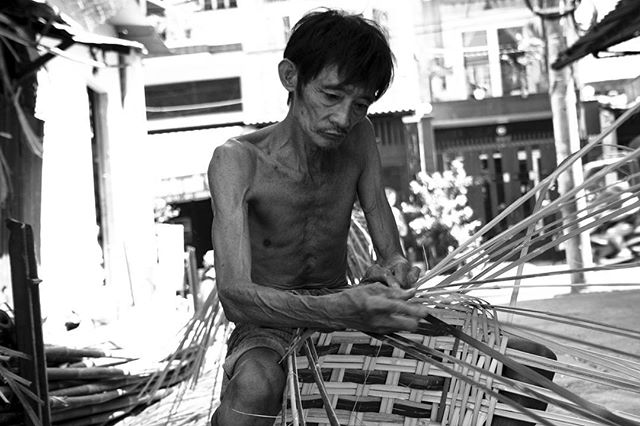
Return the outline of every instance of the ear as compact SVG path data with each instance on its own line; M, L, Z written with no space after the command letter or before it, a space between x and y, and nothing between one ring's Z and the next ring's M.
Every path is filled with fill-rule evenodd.
M287 59L283 59L278 66L278 70L280 81L283 86L289 93L293 93L297 87L297 80L298 76L297 69L294 63Z

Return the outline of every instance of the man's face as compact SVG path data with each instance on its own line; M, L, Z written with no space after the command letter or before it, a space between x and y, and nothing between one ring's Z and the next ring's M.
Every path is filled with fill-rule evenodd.
M374 100L373 93L359 86L346 85L342 84L335 65L324 69L313 79L296 93L293 106L295 116L302 129L315 145L323 149L330 149L338 147L355 125L366 116L369 107Z

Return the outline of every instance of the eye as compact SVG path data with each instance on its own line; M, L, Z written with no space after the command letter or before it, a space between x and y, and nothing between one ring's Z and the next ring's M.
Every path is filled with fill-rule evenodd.
M366 113L369 107L369 104L360 102L354 104L354 109L357 113L361 114Z
M324 91L323 94L326 99L330 101L339 101L342 97L341 95L335 92L332 92Z

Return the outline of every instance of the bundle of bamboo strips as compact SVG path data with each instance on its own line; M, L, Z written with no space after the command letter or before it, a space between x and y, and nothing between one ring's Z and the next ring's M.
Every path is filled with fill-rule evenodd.
M83 426L104 424L127 415L138 408L158 401L171 393L171 387L184 380L186 371L191 368L189 359L175 359L170 362L153 363L117 352L113 352L90 348L74 348L47 345L45 349L49 390L49 404L53 425L68 426L74 425ZM0 352L7 354L0 362L0 375L8 385L0 388L0 424L8 426L23 424L24 418L22 401L18 397L16 382L28 387L28 383L22 383L15 371L15 352L3 347ZM159 371L170 371L172 375L154 380L154 389L141 392L149 382Z
M213 411L217 404L222 378L221 366L226 352L226 341L233 328L225 317L218 299L217 291L214 287L203 304L183 329L181 333L182 337L174 352L167 357L169 363L179 359L186 360L190 363L180 380L181 384L171 396L135 415L123 419L118 425L125 426L148 425L203 426L208 425ZM148 378L141 392L156 392L162 383L176 375L167 369L157 371Z

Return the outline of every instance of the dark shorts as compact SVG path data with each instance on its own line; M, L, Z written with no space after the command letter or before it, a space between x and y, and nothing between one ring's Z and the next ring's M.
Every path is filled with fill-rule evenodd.
M236 324L228 341L227 353L223 368L225 375L229 378L232 376L235 365L240 357L250 350L258 348L265 348L270 349L277 353L280 358L284 356L295 334L297 329L291 328L275 328L263 327L247 323Z
M284 357L298 329L296 328L276 328L264 327L248 323L236 323L231 335L227 343L227 352L225 361L223 365L224 376L222 386L222 391L223 395L227 384L234 372L235 366L240 357L250 350L258 348L265 348L273 350L280 358ZM297 294L314 295L325 295L335 293L344 290L344 288L336 289L300 290L294 292Z

